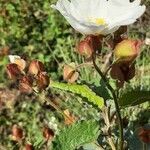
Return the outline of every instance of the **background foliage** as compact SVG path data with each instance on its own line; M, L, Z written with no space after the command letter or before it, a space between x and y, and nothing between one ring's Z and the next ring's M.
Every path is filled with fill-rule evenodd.
M23 56L25 58L34 59L38 59L45 63L48 72L53 80L57 80L62 81L62 65L73 62L79 64L85 60L75 53L75 46L81 36L71 28L60 14L50 8L50 5L57 1L55 0L1 0L0 4L0 71L0 125L0 149L17 149L18 145L12 141L10 136L11 132L11 128L13 124L18 124L23 127L28 141L34 145L36 149L44 149L44 140L42 134L42 128L46 123L50 128L54 128L59 134L59 130L65 126L64 123L63 116L47 105L38 101L36 96L22 96L12 84L8 89L6 85L10 85L5 74L5 66L8 61L7 54L15 54ZM70 112L77 116L79 120L85 120L94 119L99 120L100 116L99 112L89 104L80 100L81 99L70 94L51 89L50 92L50 99L59 102L61 108L64 110L69 108ZM149 60L150 52L150 45L144 45L141 55L137 62L137 74L131 83L131 86L127 85L128 89L140 86L140 89L147 89L150 84L150 58ZM131 129L149 122L150 107L149 102L145 103L145 104L131 108L127 108L123 113L130 121L130 125ZM149 12L150 2L149 0L142 1L147 5L147 11L141 19L135 24L129 28L129 36L133 38L139 38L143 40L150 37L150 10ZM80 70L80 78L79 83L83 83L86 81L92 89L94 85L99 86L100 80L96 72L95 73L91 67L87 67ZM110 98L109 93L101 92L103 97ZM107 50L104 49L103 53L107 55ZM133 117L129 117L131 111ZM92 90L97 92L97 88ZM55 123L55 127L50 125ZM103 62L103 58L99 61Z

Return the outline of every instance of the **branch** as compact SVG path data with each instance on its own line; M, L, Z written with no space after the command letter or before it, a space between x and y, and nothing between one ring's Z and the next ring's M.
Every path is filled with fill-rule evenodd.
M120 140L120 146L119 150L123 150L124 137L123 136L123 125L122 121L121 114L119 106L117 97L115 91L109 83L107 79L100 69L99 68L96 63L95 60L96 58L94 53L92 56L92 58L93 64L96 70L104 82L107 87L110 91L113 97L116 109L118 119L119 123L119 134L120 138L119 136Z

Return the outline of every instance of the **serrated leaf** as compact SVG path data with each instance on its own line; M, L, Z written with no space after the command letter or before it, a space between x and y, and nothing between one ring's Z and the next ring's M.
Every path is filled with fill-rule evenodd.
M78 123L75 124L71 126L67 127L64 128L56 138L55 143L55 147L54 145L53 150L74 150L79 147L86 143L88 143L92 142L96 140L99 134L99 127L98 122L92 121L94 120L88 120L90 121L85 121Z
M100 108L102 108L104 105L104 99L101 97L100 97L87 86L85 85L72 84L62 83L56 82L52 82L50 86L56 88L60 89L61 90L72 92L72 93L81 95L82 97L87 98L88 101L96 105Z
M120 106L125 107L129 106L133 106L141 104L147 101L150 101L150 91L136 90L131 90L133 91L129 91L127 92L122 94L119 100Z

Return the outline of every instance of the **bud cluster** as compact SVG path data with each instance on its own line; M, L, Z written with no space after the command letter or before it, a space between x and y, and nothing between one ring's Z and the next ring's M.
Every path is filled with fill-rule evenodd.
M10 60L10 64L7 65L6 71L8 75L8 77L12 80L18 81L19 83L19 89L21 92L29 94L32 93L34 87L38 87L39 91L44 90L48 87L49 83L50 82L49 77L45 71L45 68L43 63L37 60L34 60L29 63L29 65L27 65L27 62L19 57L20 56L15 56L11 55L10 57L9 55Z
M110 74L112 78L116 80L117 82L118 87L122 87L123 86L125 82L127 82L132 79L135 75L135 64L134 62L140 52L140 48L142 44L143 43L139 40L135 40L129 39L126 37L125 38L125 34L127 31L127 27L125 26L121 27L114 33L114 34L112 38L108 42L105 38L106 41L105 42L109 48L111 48L113 51L114 57L115 59L113 64L109 67L108 66L109 70L111 68ZM77 47L77 50L80 55L85 57L85 58L89 59L91 58L93 54L97 54L96 51L102 48L102 42L104 42L104 35L103 37L91 35L88 35L84 40L80 41ZM64 80L68 81L69 82L74 82L77 78L77 74L74 68L69 66L65 66L64 71Z

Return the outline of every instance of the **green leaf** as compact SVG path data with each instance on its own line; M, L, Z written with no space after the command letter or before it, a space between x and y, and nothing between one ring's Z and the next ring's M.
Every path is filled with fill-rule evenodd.
M91 90L88 86L84 85L72 84L62 83L56 82L52 82L50 86L56 88L60 89L61 90L72 92L72 93L81 95L82 97L87 98L88 101L96 105L100 108L102 108L104 105L104 100L103 98L96 95L96 93Z
M94 120L88 120L90 121L85 121L78 123L75 124L71 126L67 127L64 128L56 138L54 145L53 150L74 150L79 147L86 143L89 143L94 141L98 138L99 132L99 127L98 122L92 121Z
M129 91L127 92L122 94L119 100L120 106L125 107L138 105L143 103L147 101L150 101L150 91L142 90L131 90L133 91Z

